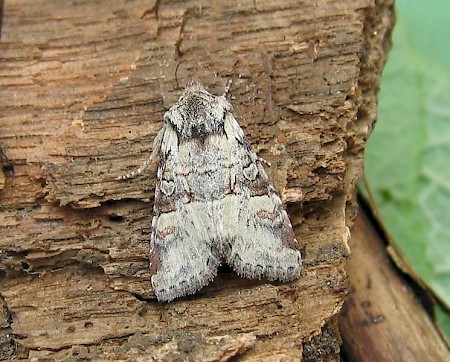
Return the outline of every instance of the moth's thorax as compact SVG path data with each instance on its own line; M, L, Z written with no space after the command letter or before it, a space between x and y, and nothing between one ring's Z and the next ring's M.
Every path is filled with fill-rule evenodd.
M188 87L178 102L167 111L164 117L165 121L171 125L178 135L181 141L190 140L194 138L199 138L204 139L206 136L223 132L225 115L232 109L231 105L224 96L215 96L206 91L201 85L195 83Z

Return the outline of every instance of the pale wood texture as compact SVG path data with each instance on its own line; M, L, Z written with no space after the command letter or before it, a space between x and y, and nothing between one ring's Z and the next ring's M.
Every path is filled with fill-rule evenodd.
M393 266L382 240L367 218L364 212L360 212L355 224L350 241L352 252L352 258L348 263L347 268L351 283L350 294L339 316L339 323L342 334L344 351L347 359L353 361L450 361L450 352L435 327L432 321L408 283Z
M392 24L392 2L367 0L271 1L194 1L176 2L133 0L62 1L12 0L5 2L0 56L1 114L0 145L15 169L4 168L6 177L1 195L0 237L2 280L2 357L67 358L226 360L238 355L243 360L308 360L337 360L340 340L334 317L341 308L347 291L347 278L344 268L350 254L347 241L355 210L354 184L362 172L362 151L376 115L376 94ZM266 170L286 202L305 260L302 277L292 283L281 284L244 280L225 268L211 285L197 295L168 304L158 303L153 296L148 273L148 243L155 175L152 170L134 181L118 182L114 178L139 165L150 154L152 141L162 124L163 113L179 97L182 86L194 77L219 95L230 78L233 82L230 93L236 116L259 155L270 163Z

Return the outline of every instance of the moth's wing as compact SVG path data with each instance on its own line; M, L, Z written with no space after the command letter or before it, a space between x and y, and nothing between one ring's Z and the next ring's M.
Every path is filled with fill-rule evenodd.
M185 189L189 187L184 180L178 157L178 143L176 133L167 125L162 144L158 172L158 181L155 193L155 205L152 226L150 264L151 280L155 294L160 301L170 301L178 297L193 294L208 284L216 275L220 260L214 247L214 243L211 222L205 215L205 203L180 201L180 194L188 194ZM212 203L209 207L215 207Z
M155 231L152 236L151 269L154 273L151 279L155 294L160 301L169 301L185 295L193 294L211 282L217 273L220 260L213 248L213 244L209 236L204 234L205 227L202 213L195 209L202 206L195 203L185 204L186 208L181 214L180 211L164 213L155 218L154 227Z
M270 183L269 179L256 154L245 137L242 130L230 113L225 120L225 132L229 141L232 145L232 151L234 167L234 193L226 198L224 208L228 215L223 218L231 223L226 225L232 240L231 247L226 258L228 263L240 275L251 278L260 278L264 277L270 280L277 280L286 281L295 279L300 275L302 260L300 252L296 249L297 243L289 218L283 206L280 198Z
M239 218L234 234L234 238L230 252L227 257L227 263L240 275L250 278L265 278L272 280L290 281L300 276L302 260L300 252L295 248L296 242L291 224L278 196L274 194L260 196L253 196L245 202L240 201L236 202Z

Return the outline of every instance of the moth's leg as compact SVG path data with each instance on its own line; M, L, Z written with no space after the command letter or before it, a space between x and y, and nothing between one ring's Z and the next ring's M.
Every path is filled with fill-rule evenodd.
M258 160L262 163L269 167L270 167L272 166L270 162L258 156Z
M224 92L221 96L226 98L230 91L232 84L232 79L229 79L227 82L226 86L225 87Z
M159 153L165 129L166 128L162 128L158 133L154 141L153 146L152 154L150 156L139 168L126 174L120 176L115 179L117 180L124 180L129 179L135 177L139 175L152 163L158 158Z

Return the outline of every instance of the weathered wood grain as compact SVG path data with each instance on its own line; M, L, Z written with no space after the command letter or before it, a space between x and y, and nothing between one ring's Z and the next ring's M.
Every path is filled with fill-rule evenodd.
M352 361L450 361L450 352L436 329L429 315L425 310L407 281L403 279L399 273L393 266L385 249L383 242L363 211L359 214L350 241L353 255L347 267L351 282L351 292L339 316L339 322L344 342L343 346L347 358Z
M1 295L5 314L3 325L3 356L18 355L33 358L130 358L226 360L239 355L245 360L320 359L335 360L338 355L339 336L334 321L346 295L347 278L344 269L350 253L346 242L355 213L354 184L362 172L362 151L375 117L376 92L387 46L385 40L392 25L390 2L358 1L171 1L78 1L13 0L5 1L0 58L1 113L0 147L15 167L7 172L0 198ZM150 154L153 138L162 124L163 113L179 97L182 86L194 78L209 86L212 92L219 94L232 78L231 99L238 119L259 155L270 163L266 170L286 202L305 258L305 268L299 281L283 284L243 280L225 268L210 286L197 295L168 304L157 303L152 292L148 272L148 243L155 175L153 169L134 181L118 182L114 178L139 165Z

